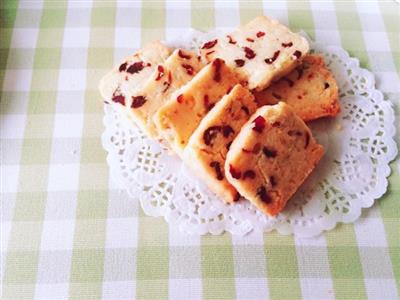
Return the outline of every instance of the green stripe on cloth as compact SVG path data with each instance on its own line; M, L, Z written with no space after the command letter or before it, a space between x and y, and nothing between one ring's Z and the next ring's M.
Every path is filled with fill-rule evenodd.
M345 2L335 2L337 21L343 47L349 52L351 56L357 57L360 61L360 65L364 68L371 69L371 67L368 61L368 55L363 38L362 32L362 28L359 17L356 11L355 3L351 1Z
M288 18L289 26L292 31L297 32L303 30L313 39L315 39L314 23L313 21L312 12L310 8L310 5L308 1L291 1L287 3L288 5Z
M393 271L396 282L399 295L400 295L400 225L400 174L395 171L396 166L394 162L391 165L392 170L392 174L389 178L389 190L378 202L379 207L384 225L385 229L386 237L388 243L390 258L391 258Z
M301 299L301 290L300 286L298 264L295 245L293 236L285 236L279 234L275 231L264 234L264 248L266 260L266 265L270 299Z
M390 44L392 56L397 70L398 74L400 74L400 30L399 13L399 9L398 4L393 1L392 2L386 1L379 1L381 15L386 28L386 34L388 38Z
M17 12L17 9L19 1L13 1L12 6L7 7L3 7L3 3L0 12L0 70L0 90L2 90L4 78L5 70L7 65L8 57L10 52L9 49L11 41L12 34Z
M353 225L338 224L334 231L330 231L325 234L327 242L329 262L330 262L331 275L336 299L366 299L367 297L365 292L364 275L362 270L360 258Z
M18 299L23 297L30 298L34 297L40 250L40 246L47 195L47 187L52 135L52 130L54 122L55 104L55 93L47 94L48 98L42 100L51 103L45 112L37 109L34 93L30 92L29 97L29 102L27 110L27 117L21 154L18 190L16 197L13 221L9 240L4 273L3 297L7 299L11 298ZM48 33L43 31L49 16L47 8L50 2L46 1L44 5L36 47L41 48L46 42ZM39 75L37 70L33 68L31 86L31 90L40 90L41 84L38 80ZM66 12L66 2L59 2L60 13L58 22L64 24ZM63 29L53 34L54 44L61 48L63 35ZM58 69L48 84L55 89L58 81ZM43 60L44 53L36 50L33 63ZM58 56L53 63L59 65L60 61ZM49 111L51 115L41 115Z
M154 40L158 40L164 38L163 32L165 27L165 5L164 1L159 0L153 1L148 1L142 0L141 21L141 32L142 38L141 36L142 45Z
M136 275L136 299L168 299L169 259L168 236L168 226L163 218L157 218L146 216L140 208L139 214L138 231L137 260Z
M261 0L251 1L240 0L239 2L240 22L241 24L245 24L255 18L255 17L263 15L263 4Z
M140 208L138 223L137 263L136 270L136 299L168 299L169 260L168 233L168 226L163 218L157 218L146 216ZM142 1L142 17L141 40L143 45L153 40L159 40L165 38L165 3L162 1L156 1L152 2Z
M232 242L230 234L224 233L223 235L217 236L208 235L201 238L201 260L202 272L203 294L203 299L234 299L235 295L234 264L233 259Z
M200 30L206 31L215 29L215 20L214 1L191 0L191 23L193 28Z
M101 108L93 109L94 106L102 107L99 92L94 93L90 88L97 86L100 75L98 69L105 65L110 68L113 63L113 52L114 38L109 29L115 27L115 2L102 3L98 1L93 3L91 14L91 28L87 61L87 72L86 79L87 83L85 95L84 114L80 155L79 186L77 200L76 216L71 263L69 298L73 299L100 298L102 294L103 270L104 266L106 223L108 199L108 192L109 172L104 151L97 148L97 143L87 143L87 137L95 134L100 137L102 130L102 122L103 114ZM98 50L94 44L98 34L103 35L104 48ZM101 61L102 65L97 64Z

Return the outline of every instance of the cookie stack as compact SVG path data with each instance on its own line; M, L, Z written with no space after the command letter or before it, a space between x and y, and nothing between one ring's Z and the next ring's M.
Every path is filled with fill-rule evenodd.
M149 136L163 142L178 155L205 181L211 190L227 203L233 203L242 196L252 202L262 211L271 216L278 214L285 206L287 202L310 173L323 155L323 147L316 142L305 122L328 116L335 116L340 110L337 85L331 73L327 70L321 57L308 54L309 46L306 39L274 20L262 15L228 35L206 42L197 53L183 49L171 49L159 42L153 42L126 59L100 81L100 90L105 101L130 118Z

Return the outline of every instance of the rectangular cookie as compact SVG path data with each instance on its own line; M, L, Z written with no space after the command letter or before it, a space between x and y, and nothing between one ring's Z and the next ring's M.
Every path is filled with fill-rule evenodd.
M216 59L210 63L194 76L193 79L173 94L169 100L157 112L154 116L154 121L158 131L162 137L166 140L171 148L180 156L183 154L183 150L188 142L190 137L199 124L201 120L212 107L239 82L237 74L227 66L224 61L220 59Z
M262 91L254 93L259 106L276 104L280 101L285 102L292 107L297 114L305 121L309 121L323 117L337 115L340 111L340 107L338 99L338 87L336 81L331 72L327 69L321 56L317 55L308 55L304 57L302 64L290 73L276 82L272 83L270 87Z
M199 125L190 138L188 143L184 151L183 159L187 165L191 167L199 177L203 179L210 189L227 203L231 203L239 197L237 190L225 179L224 165L227 152L231 143L238 133L243 125L256 110L257 106L254 97L250 91L238 84L216 104L201 121Z
M203 59L208 61L218 57L225 60L228 66L233 68L245 78L248 80L248 89L260 91L268 87L272 80L274 80L290 72L301 60L304 55L308 53L309 49L309 45L306 39L300 35L292 32L285 26L281 24L277 21L264 16L260 16L229 34L207 42L202 45L200 52Z
M116 103L125 106L125 103L131 95L134 95L135 91L145 83L154 71L157 65L164 62L169 56L172 50L158 41L156 41L148 44L124 60L123 63L108 73L100 80L99 87L100 92L105 101L112 103Z
M227 154L225 165L225 174L227 179L237 190L242 196L249 200L264 213L270 216L275 216L285 207L286 203L312 171L324 153L323 147L316 142L311 132L302 119L297 116L287 104L281 102L272 106L264 106L258 109L244 126L233 142Z
M155 113L170 97L172 93L191 80L204 66L200 60L194 52L184 50L180 49L176 49L164 63L158 65L146 83L140 87L132 97L129 103L131 108L132 118L149 137L157 137L158 135L153 119Z

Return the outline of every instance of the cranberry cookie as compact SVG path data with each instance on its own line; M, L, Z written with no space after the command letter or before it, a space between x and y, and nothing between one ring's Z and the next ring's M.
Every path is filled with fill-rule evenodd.
M260 91L268 87L271 81L280 77L290 72L294 67L298 65L304 55L308 53L309 49L309 45L306 39L300 35L292 32L285 26L281 24L277 21L261 15L245 25L240 27L235 31L223 37L208 41L201 48L201 55L204 60L209 61L217 57L225 60L228 66L232 67L248 81L248 88Z
M289 74L276 82L272 83L270 87L263 91L254 93L256 99L260 106L268 104L275 104L281 101L285 102L292 107L297 114L305 121L309 121L323 117L337 115L340 111L340 107L338 99L338 86L331 72L327 69L321 56L315 55L308 55L303 59L303 63Z
M225 174L227 179L237 190L241 195L249 200L265 213L271 216L278 214L285 206L288 200L295 192L311 172L322 156L324 151L322 146L317 144L306 124L294 112L287 104L282 102L272 106L264 106L258 109L243 127L238 135L234 140L227 154L225 165Z
M257 109L257 105L253 96L249 90L238 84L213 107L201 121L198 127L190 138L188 143L184 151L184 160L195 172L198 176L202 178L209 188L227 203L231 203L238 198L238 193L234 187L226 180L224 169L226 154L233 140L239 132L242 126Z

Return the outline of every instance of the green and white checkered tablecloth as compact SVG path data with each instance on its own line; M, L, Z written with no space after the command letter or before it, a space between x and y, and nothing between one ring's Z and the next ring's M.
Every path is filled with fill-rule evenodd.
M136 200L130 198L113 183L101 143L103 109L97 87L100 77L122 58L147 41L186 31L190 27L206 30L218 27L235 27L261 14L272 16L296 30L302 29L318 41L342 46L376 75L377 85L393 103L398 117L400 113L400 5L393 1L221 1L168 0L160 1L136 1L36 0L26 1L2 0L0 5L1 171L1 259L2 299L133 299L267 299L400 299L400 161L393 162L388 191L371 209L364 210L361 219L354 224L342 225L316 239L302 239L271 233L240 238L225 234L221 236L186 236L169 227L163 219L145 216Z

